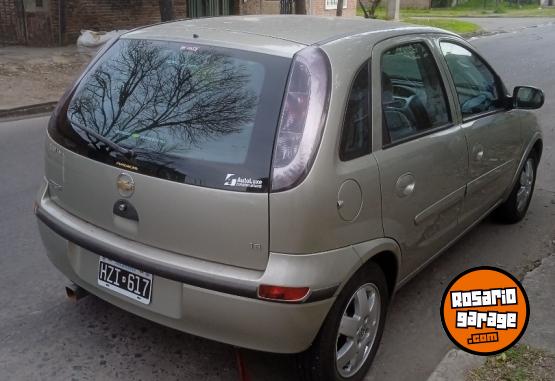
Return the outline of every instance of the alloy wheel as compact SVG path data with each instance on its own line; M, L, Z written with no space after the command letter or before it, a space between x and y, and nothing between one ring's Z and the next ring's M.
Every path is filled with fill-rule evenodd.
M381 303L379 289L373 283L367 283L358 288L351 297L342 315L336 340L336 367L338 372L342 377L347 378L358 372L367 359L372 349L378 330L381 313Z

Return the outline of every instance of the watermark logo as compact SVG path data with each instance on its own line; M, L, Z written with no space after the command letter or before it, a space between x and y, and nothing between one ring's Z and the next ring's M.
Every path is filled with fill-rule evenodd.
M452 341L460 348L470 353L478 355L492 355L506 350L516 343L524 333L529 319L529 305L527 296L520 282L506 271L492 267L478 267L466 271L460 274L449 284L444 293L441 306L441 317L444 330Z

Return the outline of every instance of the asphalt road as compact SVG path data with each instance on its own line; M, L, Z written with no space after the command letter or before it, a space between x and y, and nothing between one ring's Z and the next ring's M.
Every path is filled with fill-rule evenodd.
M43 139L47 118L36 118L0 124L0 379L5 380L151 380L236 380L235 353L231 347L178 332L152 323L124 312L94 297L84 298L75 306L65 298L63 287L67 282L47 260L37 232L32 211L32 201L42 175ZM487 219L397 293L391 309L380 349L367 380L425 380L446 352L453 346L442 331L438 311L443 289L454 276L468 268L481 265L495 265L521 276L538 264L540 259L554 252L555 228L555 129L555 78L553 74L555 26L549 25L539 28L523 29L515 33L483 37L472 41L494 65L510 87L516 84L531 84L545 89L547 102L537 115L544 124L545 139L543 160L540 167L536 191L526 220L515 226L501 226ZM280 356L242 350L252 380L294 380L294 362L290 356Z

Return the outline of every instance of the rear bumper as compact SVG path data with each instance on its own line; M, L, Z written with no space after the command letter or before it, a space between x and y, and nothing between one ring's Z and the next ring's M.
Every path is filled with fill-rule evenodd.
M196 335L242 347L278 353L294 353L302 351L310 346L334 301L339 286L359 265L360 259L351 247L312 255L292 255L271 253L266 271L252 270L209 262L161 250L134 242L89 224L70 214L56 205L48 196L47 185L40 192L36 213L39 220L39 230L50 260L67 277L91 293L125 310L161 324ZM98 286L97 281L99 254L154 274L151 304L145 305ZM305 303L291 304L270 302L257 299L256 291L259 284L272 284L288 286L309 286L312 293Z

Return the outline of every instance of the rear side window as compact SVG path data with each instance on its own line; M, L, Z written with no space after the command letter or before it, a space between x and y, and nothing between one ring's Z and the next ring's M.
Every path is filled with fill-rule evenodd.
M401 45L385 52L382 57L382 103L384 127L384 144L393 143L410 137L424 131L446 125L451 121L445 89L435 59L427 46L423 43L410 43L412 44Z
M67 123L57 123L58 135L71 142L73 149L94 159L165 179L209 187L233 190L267 191L273 142L290 59L242 51L199 45L143 40L121 39L88 72L77 89L67 109ZM134 152L134 157L122 156L109 141Z
M467 49L457 44L446 42L441 42L441 48L455 85L463 117L467 117L494 110L502 106L502 101L499 95L500 86L496 79L495 75L479 57Z
M369 153L370 149L370 109L369 66L367 62L359 71L356 76L349 95L344 122L340 148L340 159L344 161L351 160Z

